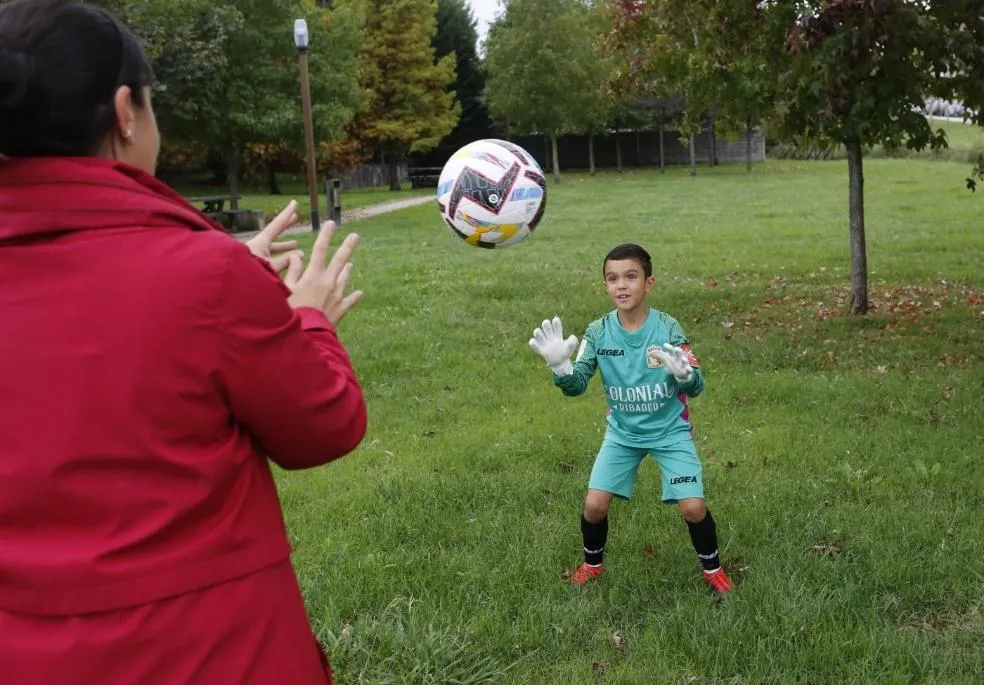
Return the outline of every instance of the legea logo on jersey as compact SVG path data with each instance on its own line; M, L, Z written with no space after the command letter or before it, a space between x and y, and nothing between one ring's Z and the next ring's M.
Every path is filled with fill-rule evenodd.
M646 350L646 357L648 368L658 368L662 366L662 362L657 353L661 348L657 345L651 345Z
M624 350L620 349L608 349L602 348L597 351L598 356L624 356Z

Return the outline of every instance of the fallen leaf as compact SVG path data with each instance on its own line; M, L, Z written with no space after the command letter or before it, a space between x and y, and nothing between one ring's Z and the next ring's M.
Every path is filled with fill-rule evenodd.
M569 472L573 469L573 465L566 461L562 460L558 460L557 465L562 471Z
M880 374L884 374L887 373L887 366L883 365L879 365L875 367L875 371Z
M644 554L645 558L649 559L653 559L655 555L651 547L650 546L646 546L644 550Z
M833 542L816 544L810 548L813 553L820 556L831 557L837 556L841 554L843 550L843 544L839 541L835 541Z
M718 285L718 281L714 278L712 276L708 282L708 283L711 287L715 287Z
M621 653L625 653L626 649L625 641L618 630L612 633L612 643L614 648Z
M594 662L592 665L593 670L598 673L602 673L608 668L607 664L599 662Z
M570 581L570 580L572 573L570 570L565 569L561 574L561 579L565 581Z
M726 464L726 468L730 469L738 466L738 462L729 460Z
M725 318L721 323L721 324L724 328L729 329L733 327L735 325L734 322L729 319Z

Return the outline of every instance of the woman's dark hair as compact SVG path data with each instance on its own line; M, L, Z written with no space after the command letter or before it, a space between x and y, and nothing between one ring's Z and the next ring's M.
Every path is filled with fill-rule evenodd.
M135 105L144 106L143 88L152 83L152 70L139 41L130 30L106 10L77 0L12 0L0 6L0 154L12 157L39 156L93 156L112 129L115 121L114 95L120 86L130 87Z
M631 243L625 243L615 247L607 254L603 263L603 274L608 261L618 261L631 259L636 261L642 266L646 278L652 277L652 262L649 253L639 245Z

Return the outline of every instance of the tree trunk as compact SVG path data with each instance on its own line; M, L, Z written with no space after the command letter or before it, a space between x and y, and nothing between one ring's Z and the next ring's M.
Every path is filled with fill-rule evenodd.
M555 134L550 134L551 149L552 169L554 182L559 184L561 181L559 166L557 139Z
M752 172L752 136L751 117L746 118L746 168L747 172Z
M281 193L277 176L276 167L273 161L270 161L267 166L269 194L274 195L280 195Z
M397 191L401 190L401 186L399 176L399 158L392 155L387 164L388 168L389 184L389 189L392 191Z
M621 149L620 140L620 134L618 129L616 129L614 134L615 140L616 161L617 165L617 169L618 173L622 173L623 167L622 153Z
M665 157L664 134L664 126L661 119L658 125L659 137L659 168L661 173L665 173Z
M234 199L239 195L238 186L238 178L240 165L238 153L231 151L227 160L227 179L229 190L229 195L234 198L230 201L230 210L238 210L238 200Z
M714 167L718 163L716 151L716 137L714 121L712 119L709 124L709 128L708 132L709 138L709 165Z
M689 144L690 166L690 174L692 177L697 175L696 160L695 134L691 133L689 136Z
M636 152L636 162L635 166L638 167L642 165L641 137L641 134L637 127L635 132Z
M589 173L592 177L596 174L595 157L594 139L594 135L589 133L588 137L589 153Z
M849 202L851 249L851 291L850 310L851 314L866 314L869 308L868 297L864 218L862 149L860 140L856 139L846 142L849 173Z

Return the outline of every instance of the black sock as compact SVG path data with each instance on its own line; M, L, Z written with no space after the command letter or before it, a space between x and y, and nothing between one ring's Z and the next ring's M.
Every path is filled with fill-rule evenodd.
M720 562L717 543L716 526L709 509L704 519L698 523L687 522L688 527L693 546L704 570L709 571L714 570L720 567Z
M585 562L591 565L598 565L602 564L605 545L607 541L608 527L608 522L607 517L603 518L600 522L594 523L589 522L582 514L581 527Z

